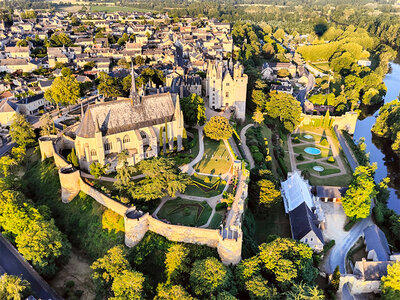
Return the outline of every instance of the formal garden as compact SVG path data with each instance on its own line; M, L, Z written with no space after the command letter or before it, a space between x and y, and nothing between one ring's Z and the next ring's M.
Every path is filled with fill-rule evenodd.
M195 201L183 199L178 197L178 198L172 200L168 200L161 208L157 215L160 220L164 220L176 225L193 226L201 226L206 224L211 214L212 210L206 201Z
M323 185L346 186L350 183L352 172L334 131L326 128L307 126L303 126L290 136L291 142L291 146L289 143L289 149L294 157L296 168L302 171L303 175L309 178L312 185Z
M216 196L222 194L227 183L227 182L218 176L210 176L202 175L195 173L190 177L189 183L186 187L185 194L188 195L202 197L207 197L207 198Z

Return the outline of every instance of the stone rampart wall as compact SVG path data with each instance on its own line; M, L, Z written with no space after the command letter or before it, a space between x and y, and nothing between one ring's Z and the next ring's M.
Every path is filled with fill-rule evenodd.
M347 130L350 134L354 134L357 122L358 117L358 113L354 112L348 112L341 116L331 116L332 121L333 119L332 125L333 127L337 126L339 130ZM300 126L303 125L311 125L314 119L315 120L320 120L324 118L324 116L310 115L302 114L301 116L302 122L301 120Z
M80 178L80 190L93 198L98 202L109 209L110 209L122 216L125 216L128 207L121 203L109 197L92 187L86 183Z

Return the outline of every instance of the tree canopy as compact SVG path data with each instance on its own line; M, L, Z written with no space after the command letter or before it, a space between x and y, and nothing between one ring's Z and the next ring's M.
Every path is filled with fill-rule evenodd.
M71 73L68 68L65 68L64 71L65 76L63 75L59 77L55 78L52 84L48 90L46 90L45 95L46 100L56 104L66 105L75 104L80 97L80 86L78 82L75 77L71 75Z
M206 136L210 138L215 140L228 139L232 136L233 132L233 128L230 124L228 119L222 116L213 116L207 123L204 128L204 132Z
M16 114L10 126L10 130L9 132L11 137L14 142L21 146L25 147L29 145L32 145L35 141L35 133L34 133L32 125L28 122L24 115L18 114Z
M393 265L389 265L387 268L387 276L383 276L381 279L382 299L389 300L393 300L400 299L400 262L396 261Z
M366 166L358 166L354 172L352 181L345 195L342 199L343 208L347 216L354 219L366 218L370 215L371 202L376 194L374 178L374 173L377 167L376 164Z
M0 275L0 299L9 300L24 299L30 295L30 284L28 281L24 280L17 276L5 274Z
M181 98L180 101L181 106L184 116L185 123L190 126L201 125L199 126L203 125L206 121L204 101L201 97L195 94L191 94L191 96Z

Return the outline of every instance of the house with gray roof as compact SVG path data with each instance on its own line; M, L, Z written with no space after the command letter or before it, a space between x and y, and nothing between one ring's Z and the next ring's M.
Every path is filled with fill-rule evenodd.
M389 248L388 242L384 233L378 226L374 224L364 229L364 240L366 247L366 251L368 254L367 259L374 261L389 261L391 252Z

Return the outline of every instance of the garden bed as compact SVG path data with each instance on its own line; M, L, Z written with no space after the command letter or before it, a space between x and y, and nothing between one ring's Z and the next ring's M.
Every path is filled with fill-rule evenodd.
M212 209L205 201L201 202L189 200L178 198L172 200L168 200L161 208L157 215L159 219L164 220L171 222L172 224L188 226L200 226L206 224L211 214Z
M191 183L187 185L186 189L184 194L189 195L201 197L207 197L207 198L216 196L222 194L226 184L226 182L219 177L213 176L209 176L194 174L191 178Z

